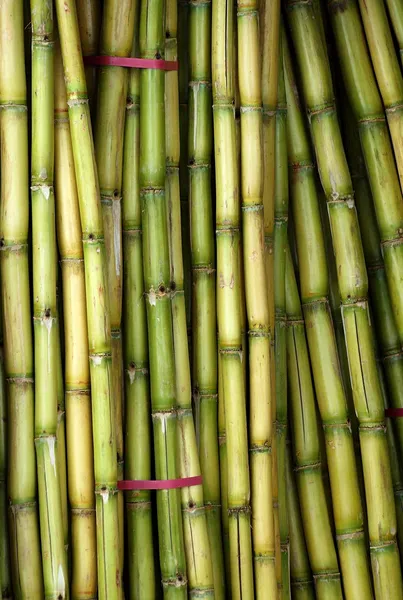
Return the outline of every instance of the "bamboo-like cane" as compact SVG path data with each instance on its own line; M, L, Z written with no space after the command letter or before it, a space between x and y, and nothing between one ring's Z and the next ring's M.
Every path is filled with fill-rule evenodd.
M399 0L386 0L386 3L388 10L391 22L395 33L399 48L400 58L403 65L403 6Z
M130 480L141 479L146 480L151 478L151 449L152 445L150 407L149 370L146 307L144 295L142 233L142 222L139 177L140 143L140 72L134 68L129 75L127 110L126 114L123 171L123 199L122 206L124 274L123 283L123 307L125 390L126 441L125 477ZM127 556L130 600L154 599L156 595L156 578L154 560L154 546L152 524L152 502L151 491L140 491L126 492L126 523L128 543ZM138 54L139 2L135 11L135 30L133 48L133 55Z
M82 50L83 56L95 56L98 52L102 18L102 2L99 0L80 0L76 5ZM97 67L93 66L86 66L85 68L87 87L91 113L94 122L96 114L97 90Z
M264 217L265 259L269 308L269 325L271 349L270 353L272 421L272 483L273 513L275 537L275 561L277 582L281 585L281 556L279 526L277 457L277 440L275 378L275 320L274 277L274 225L275 197L275 170L276 166L275 143L278 84L280 21L280 0L263 0L260 4L261 60L263 127L262 132L263 154L263 195Z
M298 497L297 487L293 470L291 444L287 441L286 456L286 474L287 490L288 494L287 503L289 522L290 548L290 570L292 598L296 600L314 600L315 594L312 576L305 539Z
M165 91L165 72L157 70L143 68L140 75L140 190L142 201L143 265L147 312L150 359L151 391L156 477L160 479L174 479L178 477L181 468L179 459L178 438L177 396L173 323L172 319L171 282L166 195L165 191L166 175L165 113L164 109ZM160 565L165 598L187 598L186 562L184 547L180 494L178 489L158 491L157 496ZM140 33L140 53L142 58L165 57L165 0L143 0L141 4Z
M280 53L278 75L278 101L276 117L275 154L275 188L274 211L274 267L275 351L276 439L276 451L278 486L278 501L279 531L281 554L281 597L285 599L290 597L290 581L289 540L285 460L286 462L287 416L287 374L285 272L288 222L288 206L289 196L287 150L287 132L286 128L287 114L283 60L283 43L280 39Z
M339 285L346 344L355 409L360 425L360 439L368 514L370 544L376 594L400 598L402 593L402 581L396 537L396 515L384 419L384 408L372 339L367 297L368 281L356 210L354 203L352 183L344 151L334 103L334 96L326 50L321 39L311 2L297 0L287 4L287 14L299 64L306 105L309 112L311 130L321 181L326 197Z
M235 91L234 38L234 8L232 0L213 0L212 13L212 76L214 139L216 184L217 302L218 338L222 387L221 391L224 399L226 436L230 565L232 598L254 598L250 517L250 490L244 371L242 360L242 346L239 242L240 238L240 218L235 117L234 110Z
M188 155L192 264L192 286L193 392L200 458L209 535L215 594L216 599L225 598L225 576L221 529L220 471L218 446L217 363L215 254L213 222L213 206L211 172L211 164L213 147L211 77L211 2L200 1L189 3L189 110Z
M84 264L81 226L66 94L61 54L58 46L55 58L55 183L57 240L61 258L65 349L65 361L64 365L65 381L69 503L71 508L71 596L73 600L96 597L97 588L96 535L93 452L90 385Z
M400 184L403 190L403 75L394 46L392 35L386 11L385 2L378 0L358 0L363 24L375 74L385 109L400 179ZM351 23L357 34L354 43L357 48L356 59L360 53L360 60L362 60L361 51L358 51L358 40L359 30L356 23ZM360 82L369 75L363 68L359 75ZM402 242L398 247L396 253L400 257L403 253L403 247ZM402 319L403 308L398 315ZM383 237L383 231L380 226L381 237ZM399 333L402 327L399 322ZM398 260L396 255L393 260ZM403 294L402 289L399 294ZM390 215L391 220L394 216Z
M334 516L341 568L347 597L355 597L358 593L364 598L371 598L371 583L365 543L363 524L363 509L360 496L351 427L349 423L347 401L343 386L335 334L328 302L329 282L319 203L315 186L315 171L301 109L289 49L286 53L286 86L288 109L288 141L290 160L290 173L293 215L296 233L296 243L300 269L301 294L315 388L326 439L325 445L333 499Z
M300 504L305 535L311 566L315 579L316 594L318 599L343 598L336 551L333 539L322 478L320 456L320 448L314 395L311 377L304 321L290 253L288 248L286 263L287 348L287 372L290 390L291 416L291 425L293 441L293 450Z
M166 181L166 194L168 209L168 229L170 252L170 278L175 359L176 383L176 395L178 410L178 440L180 477L200 476L201 471L192 411L192 402L190 367L187 332L182 251L179 163L180 152L178 74L175 70L166 74L165 108L166 112L166 156L167 160ZM206 515L206 510L204 506L203 486L195 486L191 488L183 488L181 493L185 549L186 553L189 590L190 595L196 590L203 590L207 598L214 595L214 582ZM166 0L166 56L168 60L177 60L177 7L176 0ZM213 324L213 335L217 330Z
M7 599L12 597L10 564L9 541L9 531L7 513L8 500L7 491L7 482L8 460L7 454L8 416L4 357L2 313L0 316L0 597Z
M119 537L115 424L115 414L113 409L111 371L111 339L108 300L108 285L101 205L92 135L91 124L75 3L71 0L57 0L56 5L67 95L71 136L82 229L86 288L87 320L92 403L92 413L94 456L94 467L97 521L98 596L100 600L119 600L121 596L121 577L119 557Z
M31 0L32 44L32 131L31 184L33 261L34 332L35 350L35 441L37 461L40 524L45 597L69 598L69 583L65 550L57 454L57 356L57 326L56 283L57 269L55 207L53 184L54 162L54 111L53 8L44 0Z
M36 497L37 483L34 444L34 375L28 255L28 233L29 211L28 186L28 121L25 70L23 1L10 0L0 4L0 100L1 176L1 216L0 221L2 298L6 387L8 410L8 475L9 527L13 593L19 598L40 600L44 598Z
M118 480L123 479L124 463L123 422L123 356L121 323L122 315L122 279L123 269L121 203L122 186L124 127L128 79L128 69L116 66L107 66L99 69L97 76L98 87L95 134L95 152L100 188L105 237L105 245L107 261L110 315L112 342L112 382L114 409L116 418L116 435L118 470ZM100 45L100 54L110 56L130 56L133 44L135 9L136 3L132 0L107 0L104 5ZM119 510L120 559L122 571L124 560L124 506L123 492L118 493Z

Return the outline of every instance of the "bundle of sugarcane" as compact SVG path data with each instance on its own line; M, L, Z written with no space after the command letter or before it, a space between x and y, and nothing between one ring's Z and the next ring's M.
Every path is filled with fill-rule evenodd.
M279 0L115 0L55 0L56 12L49 0L3 0L0 4L0 290L0 597L9 599L140 600L193 598L403 600L402 578L403 510L403 399L403 243L403 76L399 60L403 45L403 11L398 0L327 0L328 14L318 0L286 0L282 23Z

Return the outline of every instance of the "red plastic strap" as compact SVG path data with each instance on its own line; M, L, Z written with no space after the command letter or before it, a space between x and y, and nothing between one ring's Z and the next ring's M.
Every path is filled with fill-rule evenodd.
M118 490L165 490L196 486L202 484L202 476L193 476L193 477L173 479L171 480L128 480L118 481Z
M388 417L394 418L395 417L403 417L403 408L387 408L389 409L385 409L385 416Z
M84 58L84 64L88 66L116 66L134 68L151 69L155 69L167 71L178 71L178 61L166 61L162 59L146 59L126 57L106 56L88 56Z

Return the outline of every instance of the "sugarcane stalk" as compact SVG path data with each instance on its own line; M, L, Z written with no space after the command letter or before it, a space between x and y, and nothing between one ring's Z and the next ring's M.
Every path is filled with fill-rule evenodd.
M263 181L264 231L265 241L265 258L269 312L270 350L271 401L272 407L272 483L273 513L275 536L275 559L277 582L281 584L281 553L279 527L277 453L276 447L277 443L275 377L275 347L274 266L274 245L275 167L276 162L275 149L276 118L278 90L279 49L280 23L280 0L263 0L259 3L260 9L260 26L261 38L260 45L262 58L261 63L262 107Z
M99 47L99 41L101 29L102 17L102 2L99 0L80 0L76 5L80 36L82 48L82 53L84 57L97 55ZM93 122L95 122L97 97L97 67L89 66L85 66L86 79L89 99Z
M270 363L269 308L265 263L263 198L263 149L261 141L262 117L262 101L258 9L257 3L238 0L237 9L238 41L238 69L240 100L241 149L241 186L244 276L248 326L249 374L249 430L251 485L252 531L256 598L263 598L276 593L276 575L274 557L274 523L272 509L272 480L271 451L272 429Z
M178 411L178 434L179 468L181 477L199 476L201 472L192 409L192 394L186 317L182 249L179 165L180 148L178 71L167 72L165 85L166 111L165 129L166 137L166 194L168 210L168 234L170 254L170 294L172 306L172 314L176 377L176 395ZM208 532L202 485L182 489L181 494L185 545L189 589L190 595L196 590L202 590L206 597L214 596L214 584ZM166 56L168 60L177 60L177 7L176 0L167 0L166 5ZM213 322L213 336L216 329Z
M112 384L116 421L116 435L118 470L118 480L123 479L124 463L123 422L123 356L121 323L122 315L122 274L123 270L121 201L122 187L124 127L128 79L128 69L116 66L107 66L99 69L98 76L97 117L95 131L95 151L99 180L104 227L108 278L110 314L112 341ZM110 56L129 56L132 50L134 30L135 4L134 0L107 0L104 5L100 44L100 54ZM123 492L118 493L119 510L120 554L121 568L123 572L124 556L124 503Z
M290 595L289 531L288 526L287 496L285 471L287 427L287 372L286 337L285 261L287 242L289 189L288 184L287 142L286 124L287 114L283 61L283 44L280 39L279 51L278 90L278 100L276 116L275 155L274 242L274 293L275 315L275 384L276 406L276 445L278 488L279 531L281 554L281 597L287 599Z
M139 180L140 140L140 73L136 68L129 73L128 96L125 125L123 172L123 197L122 208L124 269L123 290L124 358L125 382L126 444L125 477L129 480L151 480L151 435L149 369L146 306L144 296L142 232L142 222ZM126 516L128 543L127 553L129 584L129 599L156 598L156 578L154 560L154 548L152 524L152 499L150 491L137 490L126 494ZM132 55L138 54L138 32L139 2L135 9L135 30Z
M370 546L376 597L401 597L402 587L398 548L396 542L396 516L384 419L384 409L371 334L367 297L368 283L351 179L344 151L334 103L334 95L324 47L315 21L311 2L296 2L288 5L287 15L299 64L306 105L308 110L319 173L326 197L339 285L346 344L355 409L360 425L360 440L368 514Z
M43 584L36 496L36 467L34 447L34 378L28 251L29 202L28 195L28 121L25 70L23 2L11 0L0 4L0 73L1 207L0 230L1 242L1 286L2 300L8 428L8 465L7 488L9 511L10 556L12 571L12 584L14 596L19 599L31 598L43 600Z
M56 319L55 324L56 330L56 366L57 388L57 427L56 431L57 447L57 458L59 483L62 517L64 546L66 554L67 568L69 565L69 543L70 533L68 507L67 478L66 434L65 405L65 397L63 371L60 323L59 302L57 298L56 305ZM57 252L57 247L54 251Z
M164 100L165 94L165 73L159 70L143 69L140 76L140 190L142 202L143 249L143 265L147 312L150 360L152 417L153 423L156 478L161 479L176 479L180 471L178 440L179 425L177 411L175 360L171 294L171 283L166 193L166 157ZM158 491L157 496L160 564L165 598L187 598L186 561L185 557L181 510L181 494L178 489ZM140 53L142 58L165 57L165 2L160 0L146 1L141 2L140 37Z
M401 291L400 274L403 267L403 249L401 237L401 230L403 226L403 199L386 121L380 96L372 69L357 5L353 0L346 3L346 8L342 13L333 2L329 4L346 90L356 119L364 158L367 170L378 223L380 240L383 256L394 316L401 344L403 327L403 287Z
M326 451L333 502L333 511L340 562L346 596L353 598L359 593L364 598L372 598L371 580L367 558L363 524L363 510L360 493L348 407L339 360L337 342L329 305L329 282L325 246L315 179L316 170L312 158L291 61L290 53L287 48L285 65L288 112L288 140L291 192L300 276L302 308L306 324L307 337L317 398L326 441Z
M385 3L378 0L358 0L362 20L375 74L384 105L401 185L403 190L403 74L395 51L394 44L386 11ZM356 57L363 54L358 49L358 31L354 41L357 51ZM364 69L360 72L360 77L368 76ZM397 251L401 254L403 250L398 246ZM383 231L381 227L380 235L383 236ZM403 318L401 314L402 308L398 317ZM371 84L371 77L367 83Z
M53 184L54 164L54 104L53 11L48 2L41 0L31 0L32 44L32 136L31 181L33 263L33 309L35 353L35 442L37 461L40 523L45 597L69 598L69 585L63 531L62 506L59 483L59 474L57 458L57 399L57 324L56 284L57 270L55 208Z
M403 6L399 0L386 0L386 4L388 9L389 15L391 22L398 44L401 61L403 65Z
M193 394L200 460L209 536L216 599L225 597L225 576L221 529L221 505L218 436L217 344L216 331L215 249L213 226L213 206L211 172L212 153L213 149L211 77L211 1L198 0L189 4L189 105L188 160L190 205L192 276L192 288Z
M228 490L229 536L231 583L232 598L253 598L253 576L251 535L249 467L245 393L242 348L239 242L240 240L240 211L234 102L235 98L234 39L234 8L232 0L214 0L212 7L212 78L214 139L216 187L217 300L218 342L222 380L222 392L225 410Z
M192 348L192 334L191 330L192 314L192 271L190 217L189 192L189 171L188 167L189 155L188 145L189 131L189 79L190 75L189 54L189 21L190 3L186 0L178 0L177 8L178 14L177 39L179 68L178 69L179 105L180 152L179 167L181 214L181 229L184 278L184 287L188 341L189 348ZM190 353L189 358L192 371L193 367L193 354Z
M7 448L8 426L8 415L5 372L4 357L3 330L2 314L0 320L0 596L4 599L12 598L10 564L9 531L7 513L8 500L7 489L7 479L8 463Z
M65 344L64 361L67 447L68 467L68 494L70 506L71 538L71 596L73 600L82 600L96 597L97 589L96 533L92 425L91 418L90 374L89 370L86 299L83 249L77 186L76 182L66 92L59 44L55 56L55 186L57 239L60 256L62 275L63 319Z
M287 248L286 265L287 352L287 373L289 390L294 462L299 498L307 548L314 577L317 599L343 598L336 551L334 544L321 473L320 448L313 385L311 377L305 325L292 263L290 252Z
M373 319L388 390L388 399L391 405L396 408L403 407L400 391L403 384L403 355L394 316L387 282L380 238L371 192L365 169L364 159L357 137L357 129L350 106L344 102L342 117L347 157L349 162L355 189L355 195L364 251L368 272ZM400 453L403 453L403 422L398 418L394 425L397 436L397 442Z
M290 551L290 570L292 597L296 600L314 600L315 596L313 581L304 534L300 508L299 504L297 487L293 470L291 444L287 440L286 457L286 478L288 495L287 504L289 519Z
M109 317L107 269L101 203L95 159L90 116L75 4L72 0L57 0L56 5L66 86L71 136L81 221L84 258L89 356L92 397L92 411L95 493L96 497L98 596L99 600L118 600L121 596L121 577L119 555L119 538L115 420L111 375L111 338Z

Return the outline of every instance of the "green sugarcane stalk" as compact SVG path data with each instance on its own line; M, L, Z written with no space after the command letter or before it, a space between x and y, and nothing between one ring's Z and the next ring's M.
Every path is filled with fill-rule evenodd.
M202 0L189 3L189 105L188 160L191 234L192 286L193 396L205 503L216 599L225 598L225 576L221 529L221 507L218 435L218 391L216 303L215 258L211 165L213 149L211 75L211 2Z
M74 168L74 161L61 53L58 44L55 55L55 186L57 239L61 262L63 307L65 396L68 469L68 493L70 508L71 536L71 600L82 600L95 597L97 592L96 529L92 426L91 419L91 405L85 281L83 250L78 194Z
M7 447L8 425L8 415L6 385L4 358L3 325L1 314L0 323L0 596L4 599L12 598L10 564L9 531L7 513L8 500L7 489L7 478L8 464Z
M275 154L275 185L274 230L274 290L275 312L275 383L276 405L276 445L278 480L279 528L281 555L281 598L289 598L290 594L289 530L288 523L286 480L285 473L287 426L287 371L285 273L288 221L288 207L289 193L288 180L287 135L286 127L287 117L287 110L283 61L283 43L280 39L278 83L278 101L276 117Z
M261 58L261 73L263 121L262 126L263 161L263 193L265 250L265 258L269 312L270 352L271 399L272 409L272 483L273 513L275 537L275 559L277 583L281 585L281 555L279 525L277 456L276 396L275 391L275 310L274 287L274 231L275 191L275 168L276 160L275 147L276 121L278 89L279 47L280 25L280 0L264 0L259 3L260 8Z
M319 200L316 192L315 167L312 159L309 140L306 131L289 50L287 48L285 65L288 112L288 143L291 193L300 276L301 295L316 394L326 441L325 446L333 500L333 509L340 562L346 596L353 598L359 594L363 598L372 598L371 583L363 525L363 508L361 500L348 407L339 360L337 342L329 305L329 283L324 238L322 230Z
M178 0L177 7L178 18L177 35L178 58L179 64L178 74L179 100L180 155L179 164L181 215L181 229L184 278L184 286L188 340L188 346L192 349L192 334L191 330L192 314L192 271L190 217L189 192L189 175L188 162L189 152L188 148L189 128L189 79L190 75L189 54L189 15L190 3L186 0ZM193 354L190 353L189 358L191 366L193 370Z
M249 466L243 358L242 351L242 318L240 280L240 212L235 115L234 7L232 0L213 0L212 11L212 71L213 111L216 188L217 299L218 342L222 386L220 390L225 410L228 500L230 565L232 598L254 598L251 535Z
M386 377L388 392L388 400L393 407L398 408L403 407L401 396L401 391L403 383L403 354L393 312L387 281L378 226L376 219L375 210L363 157L357 135L357 128L351 108L348 104L344 102L342 117L347 158L349 163L355 190L355 195L365 257L368 271L369 285L375 328L383 367ZM397 437L397 442L401 455L403 455L403 423L401 419L396 419L394 426Z
M287 13L301 74L302 81L321 182L326 195L342 308L342 314L355 409L360 425L360 439L367 504L372 563L376 596L401 598L402 586L398 549L396 542L396 516L384 419L384 408L371 333L367 296L368 283L351 179L344 151L334 103L334 97L327 57L314 16L311 2L296 2L288 5Z
M125 478L129 480L151 480L151 450L152 444L151 429L148 342L147 333L146 305L144 295L141 203L139 179L140 143L140 71L132 68L129 75L124 144L122 197L123 249L124 264L123 293L124 358L125 382L126 445ZM126 523L128 543L127 552L130 600L140 600L145 597L153 600L156 596L156 577L154 561L154 546L152 524L152 501L151 492L138 490L126 493ZM138 55L138 36L140 2L135 5L135 29L132 55Z
M165 86L165 73L159 70L143 69L140 76L140 190L142 202L143 251L143 265L147 312L150 359L151 395L156 475L157 479L174 479L179 476L180 468L177 444L179 428L177 413L175 358L170 281L171 281L168 233L167 206L165 190L166 184L165 113L164 108ZM186 564L179 489L158 491L157 496L160 565L165 598L185 598L187 594ZM160 0L146 1L141 2L140 35L140 53L142 58L165 57L165 2Z
M32 131L31 184L33 262L33 308L35 355L35 442L37 462L40 524L45 597L69 598L69 585L63 532L62 505L59 483L59 472L57 458L57 399L57 326L56 281L57 267L56 244L55 207L53 184L54 162L54 106L53 11L48 2L41 0L31 0L32 44Z
M276 584L274 530L272 491L272 470L271 459L272 421L270 365L269 307L265 263L263 196L263 149L261 137L262 121L262 101L258 9L257 4L238 0L237 7L238 42L238 69L240 104L241 148L241 183L244 281L248 327L249 371L249 429L251 488L252 530L256 598L262 598L276 594Z
M99 179L104 226L107 263L110 317L112 340L112 385L116 419L116 435L118 470L118 480L123 479L124 465L123 420L124 415L123 396L123 355L121 323L122 315L122 275L123 269L121 199L122 189L124 128L128 79L129 74L126 68L115 66L107 66L98 69L97 117L95 131L95 153ZM132 50L134 32L135 0L107 0L104 5L100 44L100 55L115 56L129 56ZM118 493L119 510L120 558L122 573L124 561L124 501L123 492Z
M343 598L336 551L334 544L322 478L320 448L313 385L311 377L305 325L289 248L288 247L286 261L286 299L287 321L287 376L288 376L294 461L304 532L311 566L315 581L317 599Z
M403 6L399 0L386 0L386 4L388 9L389 15L391 22L398 44L401 61L403 65Z
M400 275L403 268L403 243L400 238L403 225L403 199L386 121L383 112L383 108L368 53L364 34L357 5L354 0L350 0L342 13L333 2L329 4L346 90L357 121L362 150L367 170L378 223L380 239L382 250L392 306L399 336L396 341L402 345L403 319L403 287L400 282Z
M103 3L98 0L81 0L76 3L76 7L82 48L82 53L84 57L97 55L98 53L102 19L102 7ZM85 69L87 86L90 105L93 122L95 122L97 98L97 67L93 66L86 66Z
M221 514L222 527L223 549L225 569L226 590L228 595L231 595L231 569L229 541L229 524L228 501L228 467L227 450L226 427L224 396L222 373L222 368L219 351L217 356L218 376L218 435L219 449L220 471Z
M114 404L112 398L111 359L111 338L109 318L107 269L100 194L94 152L90 116L75 4L72 0L57 0L56 5L68 102L70 127L82 229L86 288L88 342L92 399L92 412L97 529L98 596L100 600L118 600L121 596L121 577L119 555L119 536L115 423Z
M403 74L396 53L384 2L377 0L358 0L363 24L375 74L384 105L401 185L403 190ZM357 49L356 58L360 54L361 61L363 52L358 50L359 39L357 30L357 38L353 38ZM371 79L363 68L360 74L360 79L366 77L371 85ZM395 251L399 256L403 253L403 249L399 245ZM402 308L399 313L399 319L403 319ZM383 238L384 231L380 226L380 233ZM395 255L394 260L398 260Z
M28 251L29 200L28 195L28 120L25 71L23 1L10 0L0 4L0 73L1 205L0 232L1 240L1 284L3 318L4 350L8 422L8 466L7 489L9 508L9 528L13 591L15 598L43 600L43 584L36 496L36 468L34 446L34 377Z
M295 477L293 470L291 444L287 440L286 457L286 479L288 496L287 503L289 522L290 548L290 570L292 597L296 600L314 600L315 594L311 569L306 545Z
M172 315L176 378L176 395L178 415L178 434L179 468L181 477L197 476L201 474L192 409L192 394L185 303L182 249L179 163L180 151L178 71L166 72L165 93L165 102L166 118L165 122L166 144L166 195L168 210L168 234L170 254L170 294L172 306ZM190 594L199 589L208 597L214 597L214 584L206 512L204 505L203 485L181 489L184 537L189 589ZM166 0L166 56L168 60L177 60L177 7L176 0ZM213 334L217 330L213 324Z
M57 390L57 427L56 431L57 447L57 460L61 507L62 515L64 547L66 553L67 569L69 566L69 550L70 528L67 491L67 465L66 442L65 394L64 385L61 341L59 302L56 291L56 319L55 324L56 330L56 356ZM54 251L57 253L57 246Z

